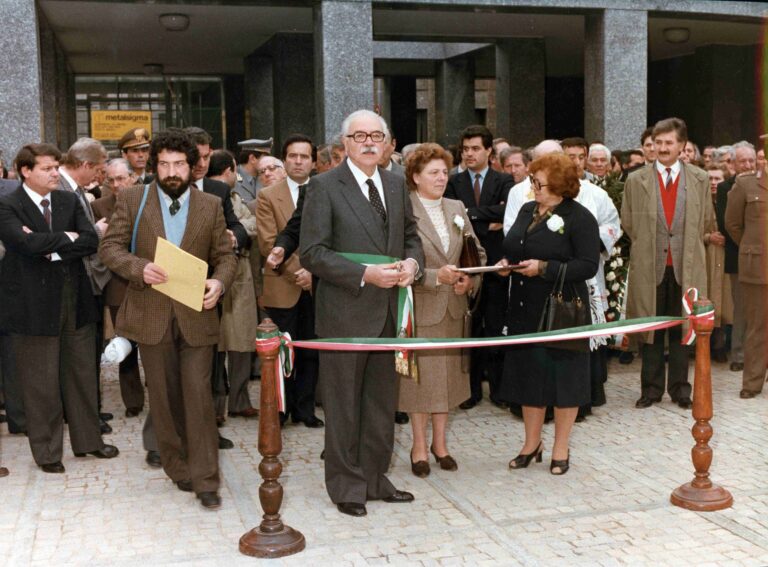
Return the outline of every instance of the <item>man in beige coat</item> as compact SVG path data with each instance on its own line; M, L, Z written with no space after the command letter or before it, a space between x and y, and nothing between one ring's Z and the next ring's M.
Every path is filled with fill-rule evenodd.
M274 245L278 234L285 228L308 184L310 173L316 161L316 149L310 138L301 134L295 134L288 137L283 144L282 155L285 166L286 178L260 191L256 201L256 212L258 244L262 254L268 256ZM312 295L312 274L299 264L298 254L293 253L277 270L265 269L261 305L281 331L290 333L293 339L314 339L314 303ZM285 423L289 415L294 423L300 422L311 428L323 427L324 422L315 416L315 393L318 376L318 357L316 351L297 349L294 375L285 381L286 395L286 407L281 416L281 423Z
M768 251L768 186L765 169L754 173L746 173L738 176L733 189L729 192L725 216L725 227L730 236L739 246L738 274L740 287L744 302L746 323L745 328L743 384L740 394L741 399L751 399L761 392L765 378L768 355L768 266L765 255Z
M706 254L704 236L715 228L714 212L706 173L698 168L681 162L679 157L687 140L687 128L684 122L676 117L657 122L652 133L657 156L656 161L629 175L625 186L621 217L624 229L631 239L630 272L627 293L627 318L654 316L680 316L682 309L682 293L690 287L696 287L703 296L707 294ZM679 326L665 331L651 332L638 337L642 345L641 394L635 406L643 409L661 400L664 392L666 367L664 356L666 334L669 342L669 368L666 379L668 394L683 409L691 408L691 387L688 381L689 348L681 344L682 330Z

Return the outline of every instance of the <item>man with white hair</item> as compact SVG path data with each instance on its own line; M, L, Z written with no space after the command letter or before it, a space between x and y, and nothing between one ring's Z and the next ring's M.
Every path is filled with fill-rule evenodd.
M736 372L742 371L744 366L744 356L743 345L745 333L745 308L738 279L739 265L739 248L725 228L725 213L728 201L728 195L735 184L737 176L746 173L756 171L756 156L755 147L747 141L741 141L728 147L734 152L732 162L735 174L717 185L716 210L716 216L719 232L725 236L725 254L724 271L730 278L733 307L733 317L731 339L731 357L730 370Z
M337 168L310 179L305 195L303 213L311 222L300 223L300 263L316 277L315 300L316 334L320 337L397 337L398 288L408 287L420 273L424 257L404 178L378 167L388 134L386 122L378 115L368 110L359 110L348 116L342 124L342 137L347 157ZM328 494L341 513L357 517L367 515L367 500L401 503L413 501L413 494L396 489L387 477L394 444L394 416L398 393L394 354L390 352L345 352L319 351L319 382L326 420L325 453L325 481Z
M287 176L282 160L272 156L264 156L259 161L258 179L262 187L268 187L286 178Z
M593 182L598 183L605 179L610 170L610 163L611 153L608 147L602 144L596 143L590 145L587 160L587 169L594 177Z

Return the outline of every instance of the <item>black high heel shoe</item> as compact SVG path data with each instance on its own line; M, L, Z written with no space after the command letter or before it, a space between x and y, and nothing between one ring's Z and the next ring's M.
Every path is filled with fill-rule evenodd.
M533 459L538 463L542 463L542 454L543 452L542 443L541 441L534 452L527 454L520 454L509 462L509 469L518 469L527 468Z
M556 460L552 459L550 465L550 473L557 476L565 474L569 469L569 462L570 454L565 460ZM555 468L560 468L559 472L554 471Z

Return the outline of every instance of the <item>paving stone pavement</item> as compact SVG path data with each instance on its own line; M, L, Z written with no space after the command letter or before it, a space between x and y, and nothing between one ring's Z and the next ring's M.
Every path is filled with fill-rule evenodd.
M390 475L396 487L414 492L417 500L408 506L369 502L367 518L356 519L340 514L327 498L320 458L324 431L291 424L284 429L283 476L285 495L281 512L285 522L306 535L307 550L294 556L270 561L269 565L502 565L506 566L597 565L697 565L768 565L768 445L764 442L768 401L764 395L751 400L739 400L740 374L730 372L726 364L712 365L715 408L712 477L731 491L736 502L730 510L698 514L671 506L668 496L675 487L692 479L690 414L668 400L644 411L633 408L639 393L639 361L625 367L611 359L607 403L573 431L570 472L559 478L547 472L553 435L552 425L544 426L545 462L516 472L506 467L523 443L523 423L486 401L468 412L457 410L450 419L449 448L459 464L458 472L445 472L434 466L428 479L414 478L409 468L410 426L396 426L396 445ZM104 410L114 412L113 434L104 438L120 448L117 460L75 459L65 440L65 475L45 475L34 465L25 436L10 435L2 425L2 463L12 474L0 480L0 565L17 566L79 565L150 566L160 565L237 566L263 563L238 553L238 538L260 522L257 421L230 417L221 432L235 442L235 449L220 452L223 507L215 513L202 509L192 495L178 491L161 471L147 467L141 445L141 418L126 419L119 395L115 367L104 369ZM258 382L251 383L253 401L258 400Z

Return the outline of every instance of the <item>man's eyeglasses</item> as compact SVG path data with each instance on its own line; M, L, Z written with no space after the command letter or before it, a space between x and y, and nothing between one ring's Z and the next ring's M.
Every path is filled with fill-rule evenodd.
M386 136L384 132L379 131L369 132L358 131L345 137L351 138L357 143L365 143L368 138L370 138L372 142L377 143L383 142L385 140Z
M278 169L283 169L283 166L275 164L274 165L270 165L258 170L258 175L262 175L268 172L272 172Z
M529 179L531 183L531 185L540 190L542 187L546 187L549 185L547 184L541 184L537 178L533 175L529 175Z

